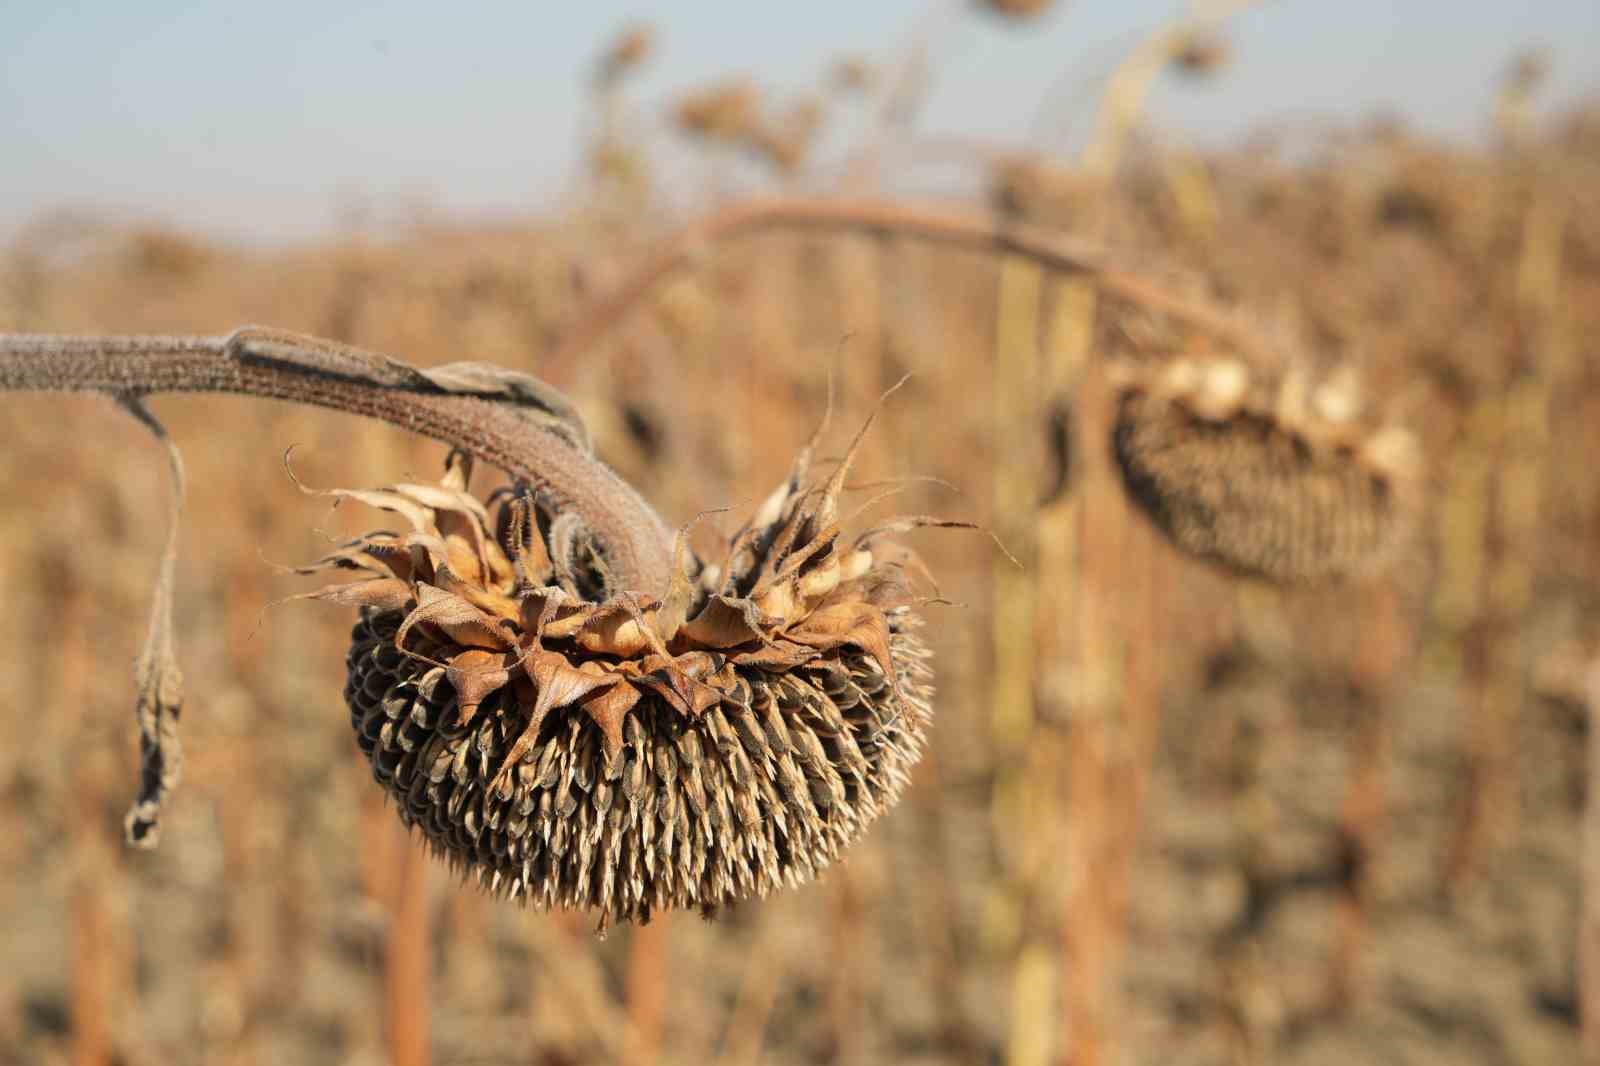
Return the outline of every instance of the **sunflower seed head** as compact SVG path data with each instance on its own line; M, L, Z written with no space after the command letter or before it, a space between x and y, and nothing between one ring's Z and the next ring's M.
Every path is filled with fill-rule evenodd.
M811 487L792 476L732 549L725 571L690 562L670 590L636 590L606 603L584 599L586 561L597 556L583 531L544 511L523 525L489 513L456 476L440 487L397 486L362 498L404 504L423 521L395 550L369 553L391 572L377 579L351 635L346 700L357 742L403 819L454 867L494 892L538 906L593 909L601 922L639 920L665 908L715 909L814 877L896 801L920 752L931 713L928 655L900 568L908 555L849 547L833 524L835 486ZM527 529L543 543L513 564L492 530ZM364 602L347 584L310 594L337 603ZM392 581L403 582L407 598L396 609Z
M979 6L1003 17L1017 19L1025 19L1035 17L1042 14L1052 6L1053 0L977 0Z
M1187 553L1240 573L1281 581L1321 580L1366 574L1391 559L1414 525L1421 481L1414 438L1405 429L1364 418L1355 375L1345 367L1318 384L1293 371L1273 383L1264 382L1240 361L1177 361L1152 369L1124 370L1119 377L1113 448L1128 494L1173 544Z

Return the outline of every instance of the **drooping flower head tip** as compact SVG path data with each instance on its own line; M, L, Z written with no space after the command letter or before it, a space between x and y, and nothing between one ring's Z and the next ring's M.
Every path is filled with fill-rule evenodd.
M860 434L827 479L810 479L814 439L786 478L708 564L687 549L687 527L674 538L674 573L667 588L602 594L590 568L602 555L586 530L526 488L497 492L488 507L466 491L465 468L455 462L440 485L401 484L370 492L330 492L402 516L409 531L372 533L343 546L304 571L342 570L359 576L305 595L363 609L350 646L346 697L358 741L403 818L454 865L496 890L537 905L594 908L602 920L643 920L660 907L715 908L813 877L896 800L918 755L931 713L930 654L917 635L920 561L891 535L927 525L966 525L920 516L897 518L848 537L841 528L838 503L861 440Z

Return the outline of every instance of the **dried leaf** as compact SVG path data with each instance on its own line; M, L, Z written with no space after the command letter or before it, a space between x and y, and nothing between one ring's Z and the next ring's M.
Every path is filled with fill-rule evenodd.
M712 596L699 614L682 628L681 635L685 640L699 647L718 649L734 647L754 641L767 641L763 628L773 626L775 622L762 616L754 603L747 599L733 599L723 596Z
M703 679L716 674L723 664L722 659L705 652L693 652L677 656L651 655L639 663L640 683L653 689L665 698L681 713L696 719L709 708L722 701L727 693L705 683Z
M890 653L888 623L882 611L871 605L856 599L847 598L819 607L801 623L784 634L791 640L821 649L833 648L843 644L854 645L874 658L887 676L893 678L895 674Z
M818 648L785 640L781 640L757 649L734 653L729 661L742 666L749 666L769 670L783 670L792 669L817 659L822 654Z
M600 729L605 739L605 751L608 758L614 758L621 749L623 724L629 711L638 703L641 695L632 684L621 682L592 693L580 700L583 709Z
M433 525L430 511L401 495L389 490L378 490L314 489L304 484L293 471L291 460L294 449L292 445L284 454L283 462L288 475L295 486L303 493L310 496L332 498L336 501L352 499L377 509L403 515L416 531L430 530Z
M118 395L119 402L167 448L172 489L168 537L161 558L146 639L136 663L136 715L140 736L140 784L124 823L126 839L131 846L149 849L159 843L161 814L165 801L182 777L182 751L177 729L182 710L183 678L176 660L172 613L176 562L185 491L185 473L181 456L164 427L134 394Z
M634 657L652 647L660 639L645 631L649 627L648 614L632 615L619 605L609 605L593 611L575 637L576 643L585 650L628 658Z
M407 615L395 637L396 644L403 646L407 633L418 624L427 624L439 630L452 640L462 645L504 651L515 646L514 631L508 622L490 615L457 596L425 584L420 584L414 587L419 605Z
M508 751L492 781L496 789L504 782L510 771L535 744L544 719L551 710L570 705L603 688L625 684L623 677L601 671L597 664L585 664L593 669L582 669L571 666L565 657L555 652L533 651L527 657L523 668L537 689L537 697L527 725ZM622 717L614 715L615 705L601 704L601 710L608 716L606 721L595 720L604 734L608 753L620 749Z
M415 600L411 584L395 578L373 578L368 580L329 585L313 591L288 597L288 601L308 599L348 606L373 608L382 611L405 611Z
M470 723L482 702L490 695L510 683L510 667L516 663L515 657L479 649L469 649L451 657L446 663L446 678L456 692L459 722L463 725Z

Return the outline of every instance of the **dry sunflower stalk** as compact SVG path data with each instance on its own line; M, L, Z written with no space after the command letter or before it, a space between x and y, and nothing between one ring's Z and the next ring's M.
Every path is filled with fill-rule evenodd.
M454 446L444 483L328 493L398 514L410 528L361 536L303 572L346 571L355 578L305 595L360 609L348 651L346 701L357 740L403 820L454 866L492 890L536 905L593 908L602 926L679 906L705 911L806 880L827 865L900 795L931 715L929 653L918 636L917 559L892 536L921 526L962 524L911 516L846 536L837 507L857 444L826 479L811 478L809 444L789 475L715 560L701 561L636 492L594 457L584 427L563 397L535 379L485 364L460 363L424 370L327 341L249 327L223 337L93 337L0 334L0 389L102 391L119 398L160 434L141 398L156 391L209 391L273 397L377 417ZM149 643L138 674L146 782L128 825L131 840L154 843L162 801L176 782L180 684L171 649L169 545ZM515 482L485 503L465 490L472 457L503 468Z
M1420 460L1412 434L1397 426L1379 424L1363 412L1353 377L1335 376L1314 386L1296 372L1270 377L1235 359L1177 359L1153 366L1119 367L1112 450L1128 493L1168 539L1185 552L1239 574L1289 582L1337 579L1370 573L1392 559L1413 526L1420 501Z

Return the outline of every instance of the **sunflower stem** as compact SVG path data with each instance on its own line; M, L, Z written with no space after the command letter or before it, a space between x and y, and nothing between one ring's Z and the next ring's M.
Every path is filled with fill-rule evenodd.
M276 330L247 327L225 336L100 336L0 334L0 391L95 391L138 397L161 392L216 392L276 398L375 418L455 446L541 489L558 508L580 516L601 547L618 591L664 593L670 573L672 532L641 496L592 454L582 423L560 393L530 377L481 364L456 364L425 370L329 341Z

